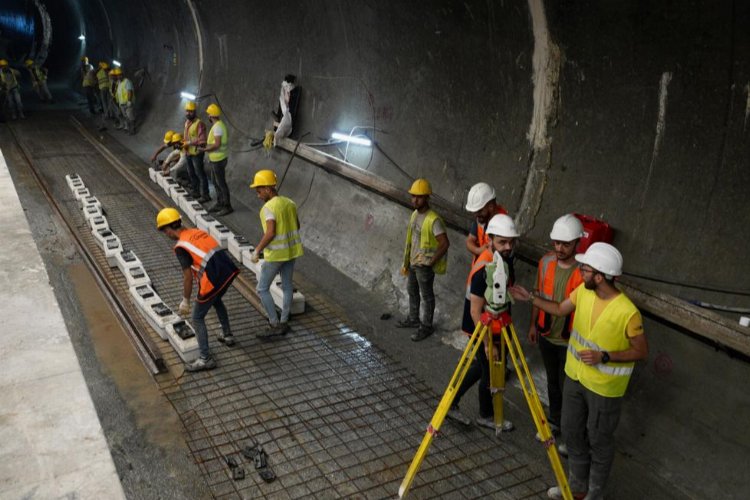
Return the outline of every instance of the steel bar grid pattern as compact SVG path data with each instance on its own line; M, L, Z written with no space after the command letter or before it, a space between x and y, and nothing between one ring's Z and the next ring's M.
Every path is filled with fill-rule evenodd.
M238 345L228 349L214 339L220 327L213 311L207 317L211 349L219 366L211 372L183 373L182 363L169 344L159 338L130 302L126 281L116 268L109 269L64 179L66 174L77 172L94 196L98 196L113 231L120 237L124 249L133 250L142 261L156 291L168 305L175 307L181 297L181 272L172 252L172 243L154 229L156 211L133 186L98 155L66 119L60 116L37 128L14 125L24 147L52 193L115 288L135 322L160 348L169 373L157 375L156 381L183 421L190 450L215 498L393 498L439 400L439 395L347 325L318 294L308 292L306 313L292 318L292 333L275 340L257 340L253 334L267 325L265 318L233 287L224 297ZM435 440L410 493L415 498L515 498L540 497L546 486L538 470L532 470L527 456L510 442L497 442L488 432L459 430L447 422L439 438ZM278 477L273 483L263 483L250 462L240 455L241 448L255 442L262 444ZM235 482L222 457L233 456L246 471L246 479ZM130 159L126 164L146 178L145 168ZM166 206L172 202L161 193Z

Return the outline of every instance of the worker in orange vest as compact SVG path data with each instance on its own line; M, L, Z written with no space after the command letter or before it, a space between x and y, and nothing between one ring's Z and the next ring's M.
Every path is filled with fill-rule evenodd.
M532 306L531 320L528 334L528 338L531 344L539 344L542 358L546 373L549 402L549 417L548 422L553 433L558 439L558 449L562 455L567 455L566 445L559 438L560 432L565 361L573 318L573 314L563 317L556 317L546 313L538 308ZM580 220L571 214L566 214L555 221L550 234L554 250L544 255L539 261L535 291L543 298L557 302L561 302L570 296L571 292L582 283L582 278L575 259L577 245L583 234L583 226Z
M205 317L212 305L216 311L222 330L217 339L228 346L234 345L234 338L231 332L227 310L222 301L223 296L239 272L226 251L207 232L197 229L183 228L180 214L175 208L164 208L157 215L157 229L164 233L171 239L177 241L174 251L183 271L183 298L178 309L180 316L187 316L190 312L190 302L194 280L198 282L198 293L192 315L192 320L199 346L200 356L194 361L184 368L190 372L214 369L216 364L209 351L208 334L205 322Z
M486 232L486 226L489 220L496 214L508 214L507 210L501 205L497 203L495 190L488 184L484 182L476 183L470 190L467 199L466 210L472 213L476 220L472 224L470 231L466 239L466 246L468 250L472 255L472 264L476 262L478 256L486 249L490 248L490 240Z

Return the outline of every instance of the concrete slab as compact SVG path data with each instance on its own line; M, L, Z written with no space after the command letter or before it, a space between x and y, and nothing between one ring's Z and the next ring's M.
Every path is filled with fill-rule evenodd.
M3 291L0 312L4 323L0 353L5 365L0 373L0 439L3 444L0 455L0 496L6 498L124 498L124 494L96 413L80 369L46 271L34 241L3 156L0 151L0 204L4 209L0 214L0 224L6 233L6 250L0 256L0 287Z

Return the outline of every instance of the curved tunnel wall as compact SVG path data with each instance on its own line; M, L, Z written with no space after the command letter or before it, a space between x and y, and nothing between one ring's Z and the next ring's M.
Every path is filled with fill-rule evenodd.
M543 242L555 217L574 210L607 219L614 227L629 271L724 288L743 288L748 280L736 280L750 270L744 245L750 235L746 191L750 181L747 120L750 108L748 7L731 1L694 1L676 8L671 2L604 3L591 1L465 2L433 1L429 5L398 2L225 2L217 11L211 2L191 0L146 1L80 0L90 44L93 59L115 56L142 85L139 91L141 154L150 153L165 129L181 126L180 89L217 95L232 125L229 177L234 197L253 207L259 205L246 183L257 168L283 170L290 156L283 152L246 151L270 124L270 110L275 108L279 83L285 73L296 73L303 90L297 134L309 132L306 142L328 138L331 132L363 125L399 167L394 166L380 151L351 149L349 161L407 188L411 177L428 176L438 195L461 206L469 186L482 179L496 186L499 200L513 213L525 212L528 235ZM653 358L635 377L620 433L623 452L643 456L643 465L657 470L672 485L714 495L720 481L732 485L732 453L746 453L750 444L732 415L750 413L750 401L741 389L748 367L659 323L648 321ZM296 159L290 168L282 190L300 204L305 245L396 305L405 303L404 282L398 275L407 210ZM458 326L468 262L461 234L451 231L450 274L436 281L440 323ZM705 474L697 460L676 466L669 454L688 447L715 451L716 483L698 484ZM670 292L742 306L744 297L669 287ZM711 376L696 373L711 365Z

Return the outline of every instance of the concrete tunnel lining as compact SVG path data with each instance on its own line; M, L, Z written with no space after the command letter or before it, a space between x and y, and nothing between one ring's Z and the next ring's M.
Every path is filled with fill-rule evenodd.
M297 73L304 91L297 135L310 131L310 139L358 125L376 126L372 135L411 177L429 177L439 195L460 206L470 185L482 179L496 186L500 200L513 214L538 205L526 215L530 238L543 242L555 217L574 210L604 218L614 226L628 269L643 274L722 289L741 289L748 266L743 243L749 240L746 188L750 180L746 123L749 35L740 29L750 17L750 7L739 2L693 2L689 10L656 1L638 5L591 2L466 3L432 2L429 9L397 2L355 3L320 2L313 8L293 3L232 2L220 17L207 2L82 0L68 3L82 12L91 58L118 58L129 69L146 69L139 95L140 132L136 141L122 140L143 159L149 155L164 129L181 124L180 89L217 94L238 129L233 131L229 178L234 197L254 210L259 205L246 186L254 170L270 166L278 171L286 165L289 154L274 149L269 158L248 146L267 129L280 77L289 71ZM748 414L750 406L741 384L748 366L651 319L646 324L654 356L633 381L620 436L642 436L620 441L623 452L641 457L663 477L707 494L719 486L698 484L705 477L699 464L689 460L678 473L670 454L687 444L717 460L730 482L732 454L746 452L749 444L732 413ZM301 212L305 245L361 285L374 291L394 310L405 307L404 283L397 275L407 210L296 159L291 164L284 187L287 195L305 203ZM539 6L545 11L549 41L561 50L555 112L544 117L549 143L542 147L527 138L536 112L534 76L535 20ZM467 265L461 232L451 231L449 275L437 281L438 315L447 339L457 323ZM656 289L684 298L748 307L747 294L731 294L656 283ZM410 180L377 151L362 151L349 159L394 184L407 185ZM526 202L527 180L534 170L544 187L533 205ZM655 362L670 358L673 370L665 375ZM716 446L729 446L727 456L713 455ZM672 75L665 95L663 82L666 72ZM60 20L49 5L53 26ZM711 372L701 378L696 366ZM520 278L532 281L528 268Z

